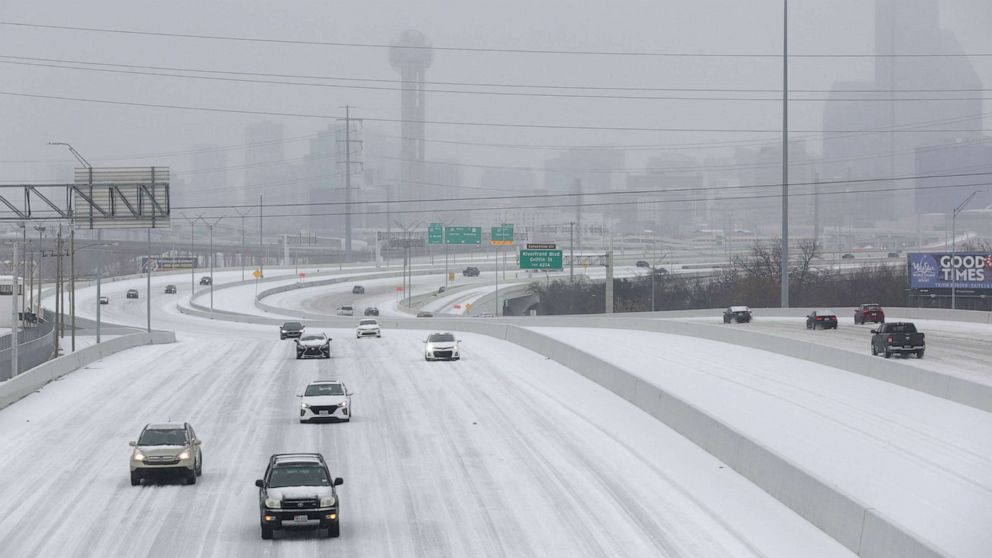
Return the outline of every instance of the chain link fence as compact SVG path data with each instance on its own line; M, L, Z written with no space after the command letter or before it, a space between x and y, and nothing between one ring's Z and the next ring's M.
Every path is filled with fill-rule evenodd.
M22 329L18 332L18 370L12 374L11 351L11 333L0 336L0 381L9 379L15 375L30 369L49 360L52 356L54 349L54 333L55 317L53 312L45 310L43 316L32 325Z

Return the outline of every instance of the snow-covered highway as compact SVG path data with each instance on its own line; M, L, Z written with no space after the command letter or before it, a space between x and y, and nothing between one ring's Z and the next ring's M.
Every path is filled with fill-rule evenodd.
M153 278L154 327L177 329L179 343L134 349L97 362L0 411L0 482L10 506L0 520L0 546L5 556L293 556L327 553L360 556L851 556L846 549L723 464L627 402L561 366L513 344L477 335L462 335L465 360L455 363L424 363L421 332L385 330L382 340L355 340L352 330L331 329L333 358L328 361L295 361L290 342L280 342L274 327L200 319L178 314L174 304L188 296L189 285L166 275ZM253 481L261 475L269 454L282 451L321 451L336 475L342 476L342 538L326 541L306 532L267 542L259 539L257 497ZM146 422L189 419L204 442L204 475L194 487L171 484L131 487L127 475L128 443ZM308 379L341 378L354 390L355 419L349 424L298 425L295 395ZM144 278L104 285L112 304L102 307L105 321L141 326L145 322ZM95 310L92 287L81 291L79 315L91 318ZM124 300L124 289L141 289L141 300ZM167 282L181 287L178 295L159 294Z

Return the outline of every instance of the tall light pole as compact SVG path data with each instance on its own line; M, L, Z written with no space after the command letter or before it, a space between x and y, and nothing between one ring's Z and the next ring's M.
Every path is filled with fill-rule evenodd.
M214 262L213 241L212 243L214 226L223 219L223 217L219 217L212 222L207 221L201 218L208 227L209 235L209 261L210 287L209 285L210 293L210 310L212 314L214 309L213 298L213 289L214 279L213 274Z
M783 112L782 151L782 219L781 268L781 308L789 308L789 190L788 115L788 0L783 0L783 89L782 108Z
M957 279L956 274L957 266L955 262L956 254L956 217L962 212L964 208L979 192L974 191L959 205L953 210L952 217L952 246L951 269L952 278L951 283L951 310L956 309L956 285Z
M42 249L43 235L46 229L46 226L35 225L34 228L39 233L39 242L38 249L39 253L38 274L38 284L37 307L35 311L42 315L41 309L43 272L43 264Z
M252 210L249 208L242 213L242 211L237 209L235 210L241 219L242 246L241 257L241 280L245 281L245 265L246 243L246 236L245 219L247 215Z

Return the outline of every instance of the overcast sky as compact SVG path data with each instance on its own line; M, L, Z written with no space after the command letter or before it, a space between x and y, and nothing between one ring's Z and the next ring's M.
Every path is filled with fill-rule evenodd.
M371 0L356 1L296 0L287 2L175 0L170 2L0 0L0 21L169 32L361 43L390 43L406 28L420 29L437 46L712 53L779 53L781 49L781 0L730 0L583 2L562 0L478 2ZM49 161L71 161L67 152L45 145L51 140L71 142L95 164L163 164L181 171L189 167L189 155L132 156L186 151L199 144L244 144L244 126L263 117L33 99L0 95L0 181L52 179ZM0 26L0 55L184 68L385 79L395 79L386 49L290 45L122 35ZM236 83L0 64L0 91L148 103L331 115L341 114L340 105L353 105L358 118L399 118L399 92ZM580 56L436 51L427 80L492 83L656 87L775 89L781 87L781 61L773 58L685 58ZM574 99L440 94L428 98L428 119L439 120L633 127L777 129L780 125L781 105L775 102ZM871 53L873 49L873 2L862 0L794 0L790 6L790 50L794 53ZM775 138L769 134L617 132L431 125L427 134L435 139L539 145L606 144L621 145L718 142ZM941 1L943 26L954 32L967 52L992 53L992 3L987 0ZM871 61L803 59L791 63L792 89L828 89L835 80L871 79ZM455 159L468 163L540 166L551 151L428 145L428 159ZM792 126L799 131L821 129L821 103L793 103ZM305 137L331 122L317 118L268 118L286 124L286 137ZM992 88L992 57L973 61L985 88ZM287 143L287 157L302 156L306 142ZM243 152L231 151L227 165L243 164ZM381 124L388 134L399 135L399 124ZM643 163L633 154L627 166ZM231 181L243 176L235 169Z

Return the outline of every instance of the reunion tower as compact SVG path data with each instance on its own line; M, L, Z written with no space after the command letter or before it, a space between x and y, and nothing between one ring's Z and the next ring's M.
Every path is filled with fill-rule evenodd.
M401 104L401 172L402 192L399 197L407 199L425 199L427 189L424 183L425 135L425 98L424 83L426 70L431 66L433 55L430 43L421 31L405 30L390 48L390 63L400 74L402 83Z

